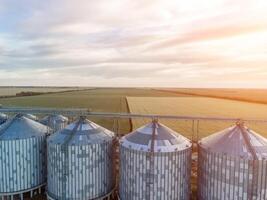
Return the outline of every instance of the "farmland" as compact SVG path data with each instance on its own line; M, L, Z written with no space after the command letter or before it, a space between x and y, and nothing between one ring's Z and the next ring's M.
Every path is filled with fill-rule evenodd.
M60 93L48 94L40 95L36 96L22 97L0 99L0 103L4 106L34 107L67 108L87 108L92 111L99 112L128 112L128 109L126 101L126 96L144 97L145 96L155 97L170 96L185 96L172 93L156 91L149 89L133 89L107 88L99 88L97 89L91 89L80 91L76 91ZM113 119L102 119L98 118L93 120L106 128L113 129L114 121ZM120 133L126 133L130 131L130 125L129 120L120 120L118 127Z
M35 96L19 97L0 99L0 104L7 106L34 107L73 108L86 108L96 112L128 112L146 114L170 114L179 115L227 117L242 118L246 118L267 119L267 105L247 102L230 100L218 98L211 98L170 91L160 91L152 89L142 88L93 88L85 90L67 92L61 93L46 94ZM233 123L220 122L200 121L198 129L196 122L193 127L192 121L160 120L165 124L178 131L189 138L197 139L197 137L202 137L226 127ZM137 128L149 120L140 119L140 120L135 119L132 121L133 127L131 127L130 119L116 121L112 119L96 118L92 118L92 120L107 128L114 130L118 130L122 134L129 132L131 128ZM251 124L250 126L267 137L267 125Z
M84 89L86 88L72 87L2 87L4 86L0 87L0 97L7 96L14 96L22 92L29 92L40 93L57 92L67 91L74 90L79 90Z
M163 88L157 90L170 91L179 94L184 94L197 96L212 97L217 98L234 100L250 102L255 103L260 103L267 104L267 89L221 89L215 88L217 89L211 88L166 88L162 89Z
M162 97L158 98L150 97L126 97L129 105L130 112L134 113L151 114L168 114L188 116L218 117L240 118L249 119L247 118L260 119L267 119L267 105L243 102L234 101L203 97L191 97ZM199 124L198 133L196 129L196 123L193 131L192 121L161 120L161 122L172 128L177 131L189 138L191 138L194 132L194 140L197 136L200 138L208 135L216 131L218 131L232 124L232 122L227 122L201 121ZM251 124L250 126L264 135L267 136L267 124ZM133 119L133 127L135 128L139 127L149 121L148 119Z

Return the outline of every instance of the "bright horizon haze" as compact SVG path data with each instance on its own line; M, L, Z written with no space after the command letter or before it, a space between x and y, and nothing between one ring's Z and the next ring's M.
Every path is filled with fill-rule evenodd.
M0 0L0 86L21 86L25 85L40 86L77 86L148 87L204 87L243 88L267 88L267 1L263 0L205 0L201 1L195 0L184 1L180 0L140 0L136 1L128 0L99 0L95 1L87 0L51 0L43 1L27 0L23 1L7 0Z

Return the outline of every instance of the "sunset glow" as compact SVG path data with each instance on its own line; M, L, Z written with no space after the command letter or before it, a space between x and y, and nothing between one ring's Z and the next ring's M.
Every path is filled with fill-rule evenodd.
M70 0L44 1L24 0L26 1L0 0L0 85L38 85L117 86L206 87L267 87L267 0L261 0L206 0L202 1L192 0L144 0L140 1L124 0L116 0L108 1L102 0L92 1L84 0L74 1Z

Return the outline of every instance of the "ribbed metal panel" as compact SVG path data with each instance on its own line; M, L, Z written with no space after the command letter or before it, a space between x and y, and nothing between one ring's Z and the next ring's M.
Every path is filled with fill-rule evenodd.
M40 130L38 131L39 124L29 119L24 118L20 118L6 123L11 123L0 131L0 193L13 193L18 192L30 189L38 186L45 183L45 178L46 170L45 166L46 162L46 144L46 140L45 131L47 130L44 126L40 124ZM35 127L29 131L30 137L25 134L21 135L20 136L20 132L27 132L27 130L16 129L16 127L22 127L26 124L28 124L24 127L33 126ZM18 132L14 132L15 129ZM35 129L38 132L34 132Z
M54 199L93 199L101 197L111 192L115 185L115 180L113 170L113 150L114 134L87 120L81 122L76 122L66 127L66 129L56 133L49 138L48 143L48 195ZM68 140L69 134L73 134L72 138ZM73 130L75 126L78 130ZM71 130L75 132L70 133Z
M266 140L252 131L242 126L238 125L201 140L199 144L198 163L198 200L205 200L223 199L232 200L263 200L267 199L267 163L266 158L267 146ZM228 141L228 146L224 148L219 146L226 141Z
M45 125L49 126L52 130L54 132L56 132L63 129L67 126L68 122L68 118L61 115L50 115L45 117L40 121L40 122Z
M191 148L182 151L166 153L167 152L157 153L154 154L154 169L151 175L150 168L149 153L129 149L121 146L120 151L120 200L138 200L142 199L157 200L188 200L190 197L190 185L191 163Z
M218 199L237 200L244 200L253 199L262 200L267 199L267 164L266 160L255 161L238 157L233 157L226 155L211 152L204 149L200 147L199 152L199 161L198 190L198 194L199 200L211 200ZM259 171L257 176L258 180L254 186L253 182L254 174L254 170ZM256 169L252 166L254 165Z
M24 116L32 120L37 121L38 119L38 117L32 114L24 114Z
M154 122L142 127L122 138L120 142L120 181L119 194L121 200L138 200L142 199L153 200L188 200L190 196L191 158L192 153L191 144L187 139L176 133L160 123Z

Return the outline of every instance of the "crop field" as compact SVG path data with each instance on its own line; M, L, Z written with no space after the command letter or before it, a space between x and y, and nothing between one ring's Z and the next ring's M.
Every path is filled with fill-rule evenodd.
M72 108L87 108L92 111L101 112L125 112L151 114L170 114L181 115L204 116L229 117L244 118L267 119L267 105L247 102L230 100L217 98L201 97L194 95L155 90L156 89L136 88L94 88L81 91L74 91L61 93L45 94L36 96L18 97L0 99L0 103L4 106L35 107ZM218 122L202 121L198 124L191 121L160 120L161 122L181 133L187 137L195 140L233 124L228 122ZM131 130L139 127L150 120L146 119L135 119L131 122L129 119L119 120L104 118L92 118L92 120L105 127L123 134L127 133ZM267 136L267 125L263 124L257 124L253 123L248 125L263 135Z
M24 92L37 92L41 93L54 92L60 92L64 91L77 90L83 89L85 88L71 87L0 87L0 97L5 96L13 96L19 93Z
M81 91L77 91L60 93L47 94L35 96L21 97L10 98L0 99L0 104L6 106L31 107L70 108L87 108L92 111L99 112L128 112L128 109L126 101L126 96L144 97L147 96L151 97L174 96L186 96L172 93L150 90L152 89L135 89L103 88L96 89L90 89ZM127 133L131 130L129 119L122 120L116 121L112 119L97 118L93 119L92 120L107 128L112 129L118 130L118 132L123 134Z
M227 99L250 102L267 104L267 89L218 89L206 88L208 89L198 88L167 88L163 89L158 89L160 90L167 91L171 91L178 94L185 94L198 96L213 97L218 98Z
M154 114L168 114L188 116L221 117L251 119L267 119L267 105L261 104L243 102L205 97L161 97L157 98L151 97L127 97L129 108L131 113ZM198 128L196 123L193 125L192 121L178 120L168 120L162 119L161 122L189 138L196 139L203 137L227 127L233 124L232 122L228 122L200 121ZM267 137L267 124L259 123L246 124L263 135ZM148 119L135 119L132 121L134 129L139 127L148 122Z

